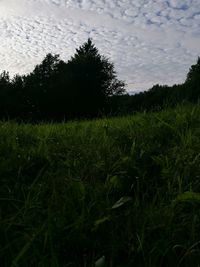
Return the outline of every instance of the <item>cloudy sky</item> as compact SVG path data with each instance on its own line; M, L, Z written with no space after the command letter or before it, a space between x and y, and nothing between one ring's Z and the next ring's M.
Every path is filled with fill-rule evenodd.
M137 91L147 89L156 83L169 85L183 82L190 66L195 63L200 53L200 0L75 0L0 0L0 71L7 70L12 74L18 73L23 74L32 71L35 65L41 62L47 52L59 54L64 61L70 58L78 47L90 37L101 53L107 56L115 65L118 77L126 82L128 91Z

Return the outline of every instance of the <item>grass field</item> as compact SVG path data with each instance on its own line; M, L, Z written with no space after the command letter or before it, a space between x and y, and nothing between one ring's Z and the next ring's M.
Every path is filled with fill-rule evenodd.
M94 121L72 122L64 124L19 125L13 122L0 122L0 266L5 267L36 267L93 267L125 267L134 266L138 267L181 266L200 266L200 105L185 105L156 113L138 114L129 117L102 119Z

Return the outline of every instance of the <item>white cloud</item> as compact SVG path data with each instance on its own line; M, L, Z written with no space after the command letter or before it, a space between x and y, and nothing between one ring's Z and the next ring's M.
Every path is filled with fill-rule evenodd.
M194 63L200 53L200 5L199 0L170 0L166 1L150 0L80 0L76 1L68 0L0 0L0 70L7 69L13 74L30 72L36 63L40 63L47 52L58 53L66 60L72 56L76 48L86 41L88 37L92 37L100 52L110 58L115 64L119 77L127 82L130 91L146 89L157 83L164 84L170 84L183 82L190 65Z

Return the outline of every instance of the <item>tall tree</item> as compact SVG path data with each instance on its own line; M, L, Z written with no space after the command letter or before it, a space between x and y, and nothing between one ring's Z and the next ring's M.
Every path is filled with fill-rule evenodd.
M196 64L191 66L189 72L188 71L186 82L196 82L200 83L200 58L199 56Z
M51 118L55 112L55 108L54 104L57 93L56 91L57 83L57 78L59 71L59 66L62 61L60 60L58 55L47 54L43 61L38 65L35 68L32 73L31 73L25 77L25 87L26 101L27 109L31 117L38 119L42 118L43 119Z
M33 72L27 75L22 76L16 75L11 81L7 72L3 72L0 76L0 116L32 120L52 120L71 119L83 117L96 117L108 106L108 100L110 96L122 94L125 90L124 82L118 80L113 64L106 57L101 55L90 39L88 41L78 48L74 56L67 62L60 60L58 55L47 54L43 61L34 68Z
M109 96L122 94L125 90L125 83L117 79L116 73L114 69L114 64L110 62L105 56L100 55L99 51L93 44L91 39L87 39L89 40L77 49L75 54L68 62L66 67L69 74L69 78L70 84L74 87L70 89L73 90L76 100L77 108L80 114L82 113L85 116L92 116L96 115L105 108L107 100Z
M6 118L4 117L9 118L10 116L10 112L12 99L12 95L10 93L11 88L10 79L9 73L7 71L3 71L0 75L0 116Z
M187 78L185 84L184 93L186 97L189 101L193 101L196 102L196 101L200 96L200 57L198 57L197 63L194 65L192 65L187 75Z

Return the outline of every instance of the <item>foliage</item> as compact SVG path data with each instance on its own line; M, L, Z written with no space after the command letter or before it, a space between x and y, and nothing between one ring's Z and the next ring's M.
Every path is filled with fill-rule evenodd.
M23 76L16 75L11 81L8 72L3 72L0 77L0 118L12 118L25 121L48 121L57 120L61 121L66 119L96 117L100 115L106 109L109 96L123 94L125 84L117 78L113 63L110 63L106 57L101 55L90 39L88 41L78 48L74 56L67 62L61 61L58 55L47 54L43 61L38 65L34 69L30 74Z
M70 83L73 87L73 91L77 98L76 110L80 110L79 112L87 115L88 116L91 114L97 116L99 112L105 109L108 97L116 94L118 95L124 93L124 83L118 80L115 73L114 66L105 56L101 56L96 48L90 39L88 39L88 42L84 44L78 49L76 51L75 55L68 61L68 65L66 67L68 70L70 79Z
M200 57L198 57L197 63L194 65L192 65L187 75L186 83L191 83L195 82L198 83L196 82L200 83Z

